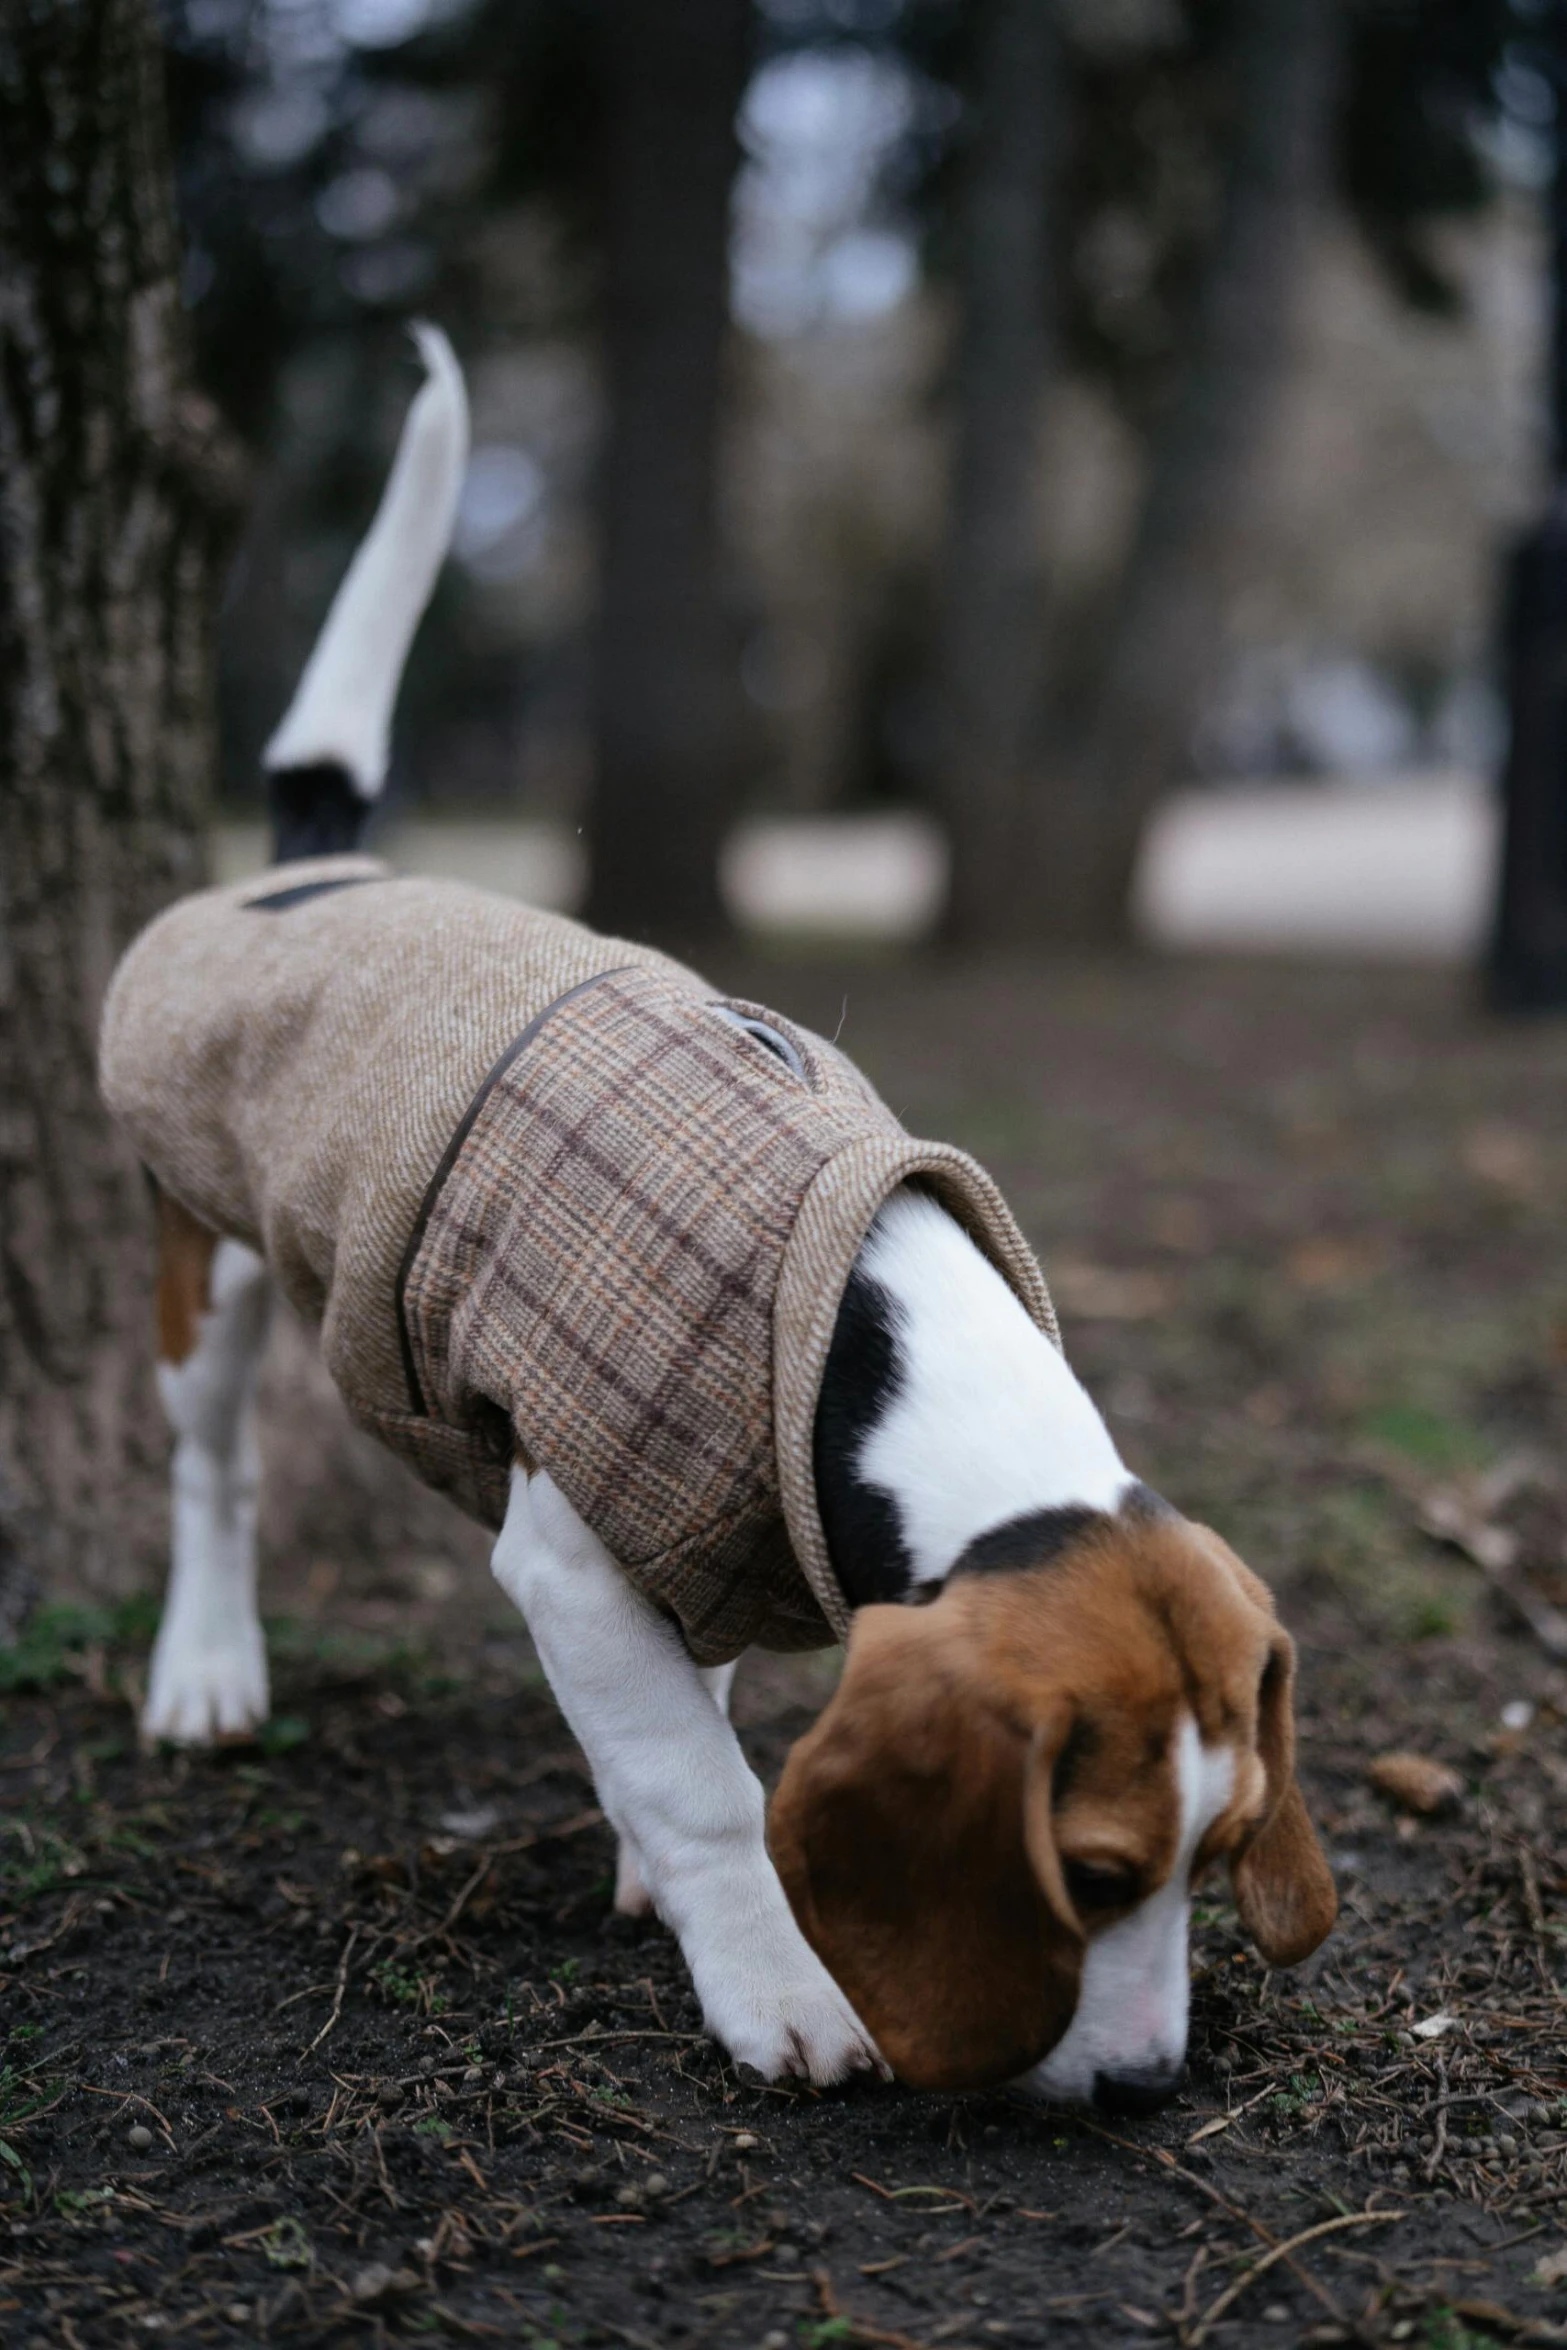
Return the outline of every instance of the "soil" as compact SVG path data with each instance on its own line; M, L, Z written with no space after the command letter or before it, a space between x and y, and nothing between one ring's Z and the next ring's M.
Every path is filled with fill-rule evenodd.
M1244 1945L1219 1887L1197 1904L1190 2077L1161 2116L1113 2126L1001 2094L953 2100L872 2084L821 2096L741 2080L705 2039L670 1939L610 1913L612 1842L522 1636L458 1540L365 1565L296 1525L278 1565L274 1721L261 1743L205 1756L137 1753L132 1720L148 1629L143 1615L41 1611L0 1664L4 1684L0 1905L0 2343L477 2341L798 2346L1101 2342L1566 2342L1567 2201L1566 1547L1567 1273L1560 1208L1567 1163L1567 1029L1486 1024L1436 975L1225 966L1062 972L798 966L727 975L816 1024L843 1035L912 1125L969 1143L1003 1179L1057 1286L1071 1351L1140 1474L1231 1537L1274 1584L1301 1645L1301 1770L1344 1896L1340 1928L1307 1966L1270 1974ZM827 1660L748 1660L736 1712L757 1767L771 1775L831 1681ZM1372 1787L1370 1763L1400 1748L1452 1770L1449 1809L1421 1817Z

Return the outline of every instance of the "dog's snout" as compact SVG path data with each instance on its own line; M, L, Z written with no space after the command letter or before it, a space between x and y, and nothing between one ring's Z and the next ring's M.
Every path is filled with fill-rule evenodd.
M1094 2079L1093 2102L1103 2112L1122 2115L1145 2115L1158 2110L1175 2094L1184 2075L1184 2062L1173 2061L1114 2071L1098 2070Z

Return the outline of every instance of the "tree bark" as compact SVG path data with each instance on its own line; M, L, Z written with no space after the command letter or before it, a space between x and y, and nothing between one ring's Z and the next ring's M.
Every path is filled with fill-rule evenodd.
M975 23L971 132L959 199L961 313L957 349L957 421L938 653L941 720L940 787L954 862L946 928L956 940L983 940L997 904L1010 896L1021 837L1021 782L1028 722L1038 685L1044 585L1035 514L1039 419L1050 354L1050 293L1055 188L1061 139L1060 46L1054 10L1047 0L984 0Z
M151 1348L150 1220L144 1178L97 1102L93 1062L101 998L119 950L160 906L201 879L200 828L212 766L209 633L216 534L237 508L239 473L212 411L188 388L159 58L142 0L9 0L0 14L0 645L0 1547L33 1580L109 1593L135 1584L162 1543L167 1446L157 1415Z
M738 152L735 123L747 62L746 0L629 0L602 15L607 77L604 332L608 419L600 473L600 584L594 691L595 778L589 827L591 921L639 937L693 938L721 927L716 854L733 802L738 739L735 670L725 622L717 510L718 417L726 321L730 191Z
M1155 803L1177 777L1205 696L1212 685L1246 512L1251 467L1272 395L1281 376L1308 225L1326 184L1338 47L1339 0L1241 0L1234 13L1236 126L1225 200L1196 308L1190 359L1152 448L1149 486L1089 697L1087 722L1075 737L1060 712L1053 715L1029 798L1029 845L1008 911L1013 935L1055 945L1120 945L1128 934L1130 893L1142 832Z

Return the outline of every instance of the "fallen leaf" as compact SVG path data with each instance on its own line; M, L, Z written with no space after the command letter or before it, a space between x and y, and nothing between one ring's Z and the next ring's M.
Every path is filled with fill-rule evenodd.
M1459 2018L1453 2014L1443 2011L1426 2018L1411 2027L1412 2037L1422 2040L1435 2040L1457 2026Z
M1516 1562L1520 1547L1518 1538L1509 1528L1488 1521L1473 1501L1461 1492L1446 1488L1430 1491L1421 1502L1418 1521L1423 1532L1462 1551L1490 1576L1505 1574Z
M1471 1128L1462 1139L1461 1154L1466 1171L1495 1189L1525 1199L1539 1188L1541 1174L1540 1154L1534 1138L1525 1131L1497 1122L1488 1122Z
M1185 2142L1188 2147L1194 2146L1209 2138L1226 2130L1231 2126L1232 2116L1222 2115L1208 2122Z
M489 1835L499 1823L499 1810L493 1803L474 1807L453 1809L441 1814L439 1826L445 1835L462 1840L473 1840Z
M1567 2247L1561 2247L1538 2260L1529 2282L1542 2287L1552 2287L1567 2282Z
M1304 1289L1323 1289L1350 1285L1368 1278L1380 1269L1381 1252L1367 1243L1323 1236L1302 1241L1289 1252L1285 1265L1292 1284Z
M1374 1758L1366 1773L1372 1785L1406 1811L1429 1817L1455 1808L1464 1794L1464 1782L1451 1767L1411 1751L1392 1751Z

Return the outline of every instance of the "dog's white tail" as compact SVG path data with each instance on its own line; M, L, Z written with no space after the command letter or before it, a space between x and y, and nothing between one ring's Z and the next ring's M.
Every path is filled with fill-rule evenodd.
M337 784L329 799L357 802L360 817L381 792L388 763L392 712L409 647L450 542L470 437L463 375L445 334L422 322L412 327L428 377L411 406L379 510L335 597L287 713L266 746L262 761L272 783L280 859L353 844L319 837L323 830L341 829L352 809L312 808L322 793L305 787L307 775Z

